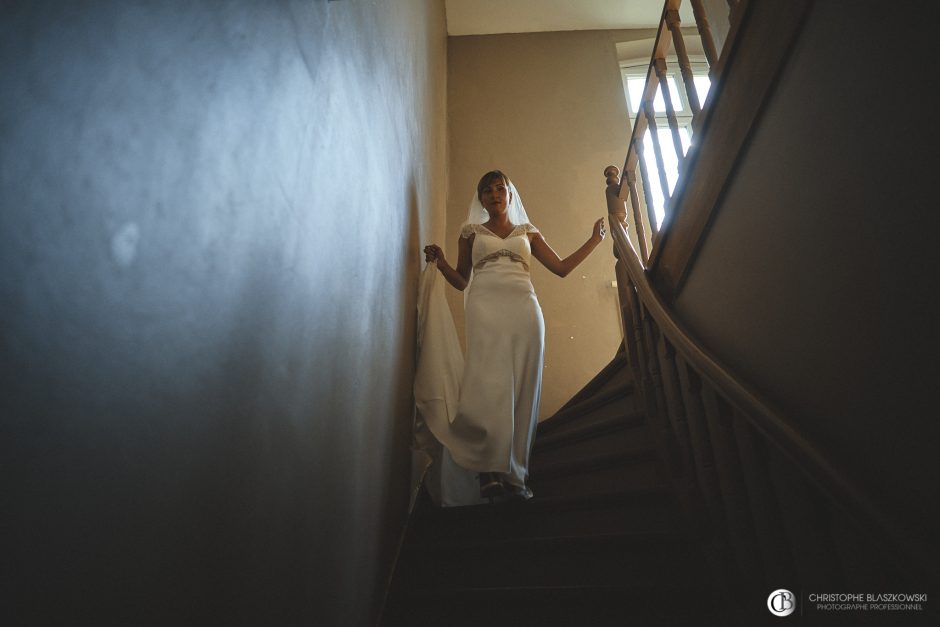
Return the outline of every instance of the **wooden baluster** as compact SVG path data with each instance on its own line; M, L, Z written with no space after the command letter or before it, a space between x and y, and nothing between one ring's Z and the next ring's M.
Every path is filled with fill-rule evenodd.
M659 231L652 199L651 186L645 154L645 148L641 137L633 141L637 152L640 169L645 201L646 205L647 221L650 227L649 232L649 240L652 241L652 235Z
M736 409L732 418L733 429L744 471L744 477L750 502L759 546L765 567L766 583L772 587L775 581L796 581L791 550L801 548L791 546L785 535L780 521L781 511L766 465L764 448L750 424Z
M703 523L699 529L705 555L716 572L722 573L721 589L729 600L729 607L736 607L740 610L738 582L746 580L735 559L735 553L730 540L730 531L725 514L717 468L704 413L701 391L702 383L700 378L685 362L681 357L677 357L676 369L687 418L697 479L704 499L708 520L707 526ZM741 616L740 624L748 624L749 620Z
M655 158L657 166L664 202L664 214L670 197L664 162L655 119L655 112L653 100L651 99L644 103L648 125L648 131L650 134L653 145ZM656 223L655 215L651 216L651 223Z
M639 377L638 387L647 419L646 425L651 440L667 471L671 476L675 471L674 457L669 446L668 429L664 427L662 415L659 410L655 391L654 370L651 366L651 351L646 328L649 323L645 318L645 312L632 281L628 280L629 289L627 291L628 306L630 310L630 320L633 326L634 347L636 352L636 366L634 377Z
M695 373L691 372L683 360L679 359L676 369L684 405L686 410L695 467L700 489L704 496L709 515L716 532L723 535L728 531L724 518L722 500L712 447L709 436L701 398L701 381Z
M784 529L793 546L798 547L793 556L798 579L803 587L821 589L837 585L845 580L840 574L832 539L826 531L828 523L825 505L820 497L788 459L775 449L769 447L765 453L771 479L780 504L781 516Z
M700 103L694 81L694 77L681 30L681 22L678 10L668 10L666 14L667 25L671 33L674 46L676 51L681 74L694 121L701 111Z
M698 480L685 404L678 375L677 356L674 347L660 331L657 344L662 381L670 423L681 459L682 475L679 490L680 501L692 518L711 528L711 516ZM703 538L710 535L705 532Z
M626 275L625 268L615 245L613 248L613 252L615 259L615 273L618 297L618 307L620 314L622 329L623 345L628 357L628 366L632 369L632 359L634 351L632 347L632 341L629 330L630 328L629 312L625 306L625 291L627 288L622 279L622 276Z
M703 5L702 0L691 0L694 18L700 35L706 59L709 65L709 76L714 81L712 69L717 63L718 56L711 30Z
M660 452L672 477L679 478L684 474L684 466L676 435L670 425L663 381L661 364L656 349L656 338L659 332L655 322L641 303L641 312L643 332L643 340L646 350L647 365L651 387L651 396L652 402L646 405L647 414L654 423L656 437L659 439Z
M618 259L615 265L615 276L617 277L618 291L623 328L623 337L631 372L641 393L643 388L642 383L639 353L639 349L637 345L637 325L633 315L633 308L631 304L636 298L635 290L623 261Z
M855 521L840 508L830 506L830 534L833 540L835 552L844 573L851 573L852 584L869 589L887 589L905 577L877 558L873 559L870 553L871 543Z
M646 395L648 374L645 367L646 357L642 339L642 328L639 312L639 302L636 290L622 262L620 262L617 276L619 286L623 280L624 289L621 293L621 306L624 310L625 330L625 338L629 339L627 348L630 352L630 361L632 370L641 395L646 403Z
M730 421L730 410L709 385L702 385L702 402L715 457L730 538L740 568L748 582L753 585L759 585L763 580L761 563L757 552L756 539L742 474L743 472L734 441Z
M631 332L632 346L631 363L646 413L650 421L648 425L654 441L662 453L663 447L659 446L662 440L658 436L658 415L651 372L649 366L649 352L644 330L644 324L642 318L642 307L633 284L624 267L623 276L626 281L627 288L621 296L626 298L624 317L632 326ZM663 455L664 462L668 464L668 455ZM621 278L618 274L618 286Z
M676 357L675 350L662 333L657 333L657 348L667 411L673 431L675 435L681 456L684 469L690 479L694 481L695 476L686 413L680 390L675 361Z
M631 205L633 212L633 216L642 259L645 265L649 258L649 244L647 240L648 229L645 227L637 189L636 170L626 172L626 179L629 189Z
M654 65L656 74L659 79L659 84L662 91L665 103L667 120L671 131L677 162L677 169L679 174L684 171L685 156L682 144L676 113L669 88L667 70L665 59L661 58L657 58Z

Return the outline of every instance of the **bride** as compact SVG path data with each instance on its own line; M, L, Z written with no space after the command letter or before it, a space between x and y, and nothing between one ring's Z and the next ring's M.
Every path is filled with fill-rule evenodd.
M591 237L569 257L560 258L536 227L530 223L516 188L505 174L496 169L482 176L458 241L458 259L455 269L447 262L440 247L434 243L425 247L426 262L433 262L452 287L465 292L466 357L457 412L446 447L457 465L479 473L480 496L492 500L501 497L527 499L534 495L526 485L530 453L538 420L544 341L544 320L529 275L529 262L533 256L551 272L564 278L596 248L606 235L603 217L595 222Z

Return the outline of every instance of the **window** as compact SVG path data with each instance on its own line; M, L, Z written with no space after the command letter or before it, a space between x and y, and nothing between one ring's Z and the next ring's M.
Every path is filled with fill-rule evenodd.
M692 138L692 112L676 59L667 57L667 71L666 80L678 123L683 155L689 150ZM678 179L678 160L665 111L665 104L660 86L653 101L659 142L661 147L670 196ZM631 127L635 124L641 101L648 68L648 59L641 62L622 64L621 69L625 95L631 120ZM644 138L644 160L649 176L650 189L644 192L652 205L658 229L664 217L665 205L651 134L647 133ZM701 60L691 61L694 83L700 104L704 106L710 87L707 64Z

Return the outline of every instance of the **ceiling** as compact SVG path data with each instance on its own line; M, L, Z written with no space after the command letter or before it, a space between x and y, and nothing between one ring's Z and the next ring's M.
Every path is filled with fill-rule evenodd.
M470 35L576 30L650 28L658 26L664 4L663 0L445 0L448 35ZM690 3L683 3L680 15L683 24L694 24Z

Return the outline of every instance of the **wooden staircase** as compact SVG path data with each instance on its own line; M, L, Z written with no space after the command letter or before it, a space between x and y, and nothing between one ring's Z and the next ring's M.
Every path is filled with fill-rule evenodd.
M557 414L539 425L530 468L530 484L536 496L530 500L454 508L437 508L422 489L410 520L382 620L383 626L448 625L726 625L734 622L725 615L719 591L701 553L698 533L686 524L656 448L622 353Z

